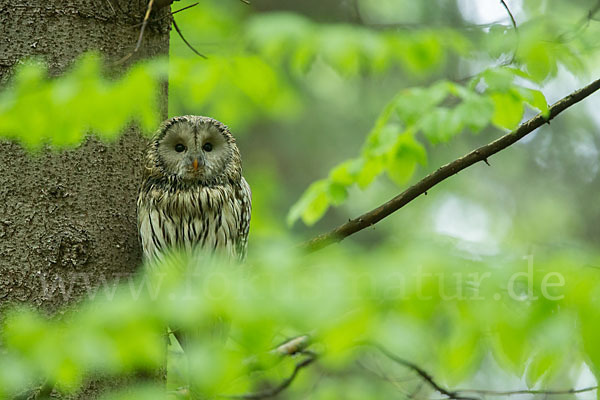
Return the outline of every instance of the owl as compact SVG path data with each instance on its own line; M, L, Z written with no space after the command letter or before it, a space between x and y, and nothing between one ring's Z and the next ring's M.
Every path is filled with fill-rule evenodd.
M191 251L200 248L206 250L224 253L233 259L244 260L246 253L251 213L251 189L242 175L241 157L235 139L225 125L215 119L199 116L181 116L169 119L163 123L151 141L147 150L145 176L137 200L137 220L144 255L147 260L160 259L165 249L176 249Z

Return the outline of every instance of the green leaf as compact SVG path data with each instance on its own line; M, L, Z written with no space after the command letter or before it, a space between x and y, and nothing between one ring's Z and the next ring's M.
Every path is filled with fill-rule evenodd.
M396 111L399 116L407 125L411 125L417 121L425 113L430 109L438 105L448 96L454 85L445 81L441 81L428 88L415 88L403 91L396 97L395 102Z
M46 77L46 69L38 64L29 62L16 71L12 85L8 86L0 97L0 136L18 140L28 148L37 149L46 144L62 147L78 145L90 130L101 139L114 139L125 126L136 120L145 131L155 130L158 121L158 82L166 78L167 64L161 60L141 62L132 67L121 79L108 82L102 78L101 58L92 53L83 55L68 72L57 78L50 79Z
M549 117L549 109L547 101L544 95L541 91L527 88L519 88L519 91L525 99L528 104L539 110L544 117Z
M327 189L327 195L329 202L333 205L337 206L342 204L346 200L348 195L346 186L340 184L335 182L330 182Z
M290 226L301 217L305 224L312 225L322 217L329 207L329 197L327 193L329 185L327 180L320 180L311 184L301 197L291 208L287 217L287 222Z
M453 385L458 384L470 376L476 368L478 362L482 355L480 345L480 337L477 331L463 327L459 329L448 338L442 341L440 345L440 361L445 378Z
M555 363L555 357L547 353L537 353L532 359L529 363L527 367L526 375L525 375L527 386L530 388L534 388L541 378L545 376L551 370Z
M360 159L355 159L353 160L348 160L342 163L330 171L329 178L332 182L337 183L344 186L348 186L356 182L356 177L362 165Z
M513 71L507 68L496 68L494 69L489 69L484 71L481 75L485 82L489 91L496 92L506 92L512 87L514 79L514 75Z
M410 72L416 75L422 75L439 66L442 62L445 56L442 50L440 41L433 34L424 33L417 36L416 40L409 41L405 49L404 58L405 65Z
M474 133L478 133L490 123L494 112L494 104L492 100L486 96L472 95L456 107L455 112L467 127Z
M412 132L406 132L399 136L393 149L386 155L386 170L387 174L393 181L399 185L406 183L413 175L418 164L425 165L427 162L427 156L426 151L422 144L416 141Z
M583 349L586 361L592 371L596 377L600 376L600 342L598 339L598 321L600 321L600 313L596 310L591 309L588 307L583 307L580 313L578 320L580 328Z
M394 146L397 140L401 127L397 124L387 124L380 129L373 131L369 136L364 149L363 152L367 157L375 157L383 155L390 150L390 148Z
M396 184L401 185L405 184L413 176L416 169L417 164L414 159L407 157L397 156L395 157L390 157L386 165L386 170L387 174Z
M522 54L526 57L525 59L526 69L536 82L543 82L556 68L556 63L553 56L550 53L550 49L548 48L548 44L541 42L534 43L526 49L524 49Z
M556 359L557 355L546 352L542 352L533 356L533 357L527 366L527 371L525 374L525 381L530 389L536 386L541 379L549 375L553 374L553 371L556 367L557 362Z
M492 117L492 123L499 127L509 129L507 130L512 130L517 127L521 120L524 112L523 105L523 100L519 93L513 90L506 92L494 92L489 96L494 104L494 113Z
M507 321L500 321L495 326L495 333L493 344L494 356L501 366L513 372L518 376L522 375L525 369L528 345L525 338L527 338L525 327L521 326L517 326Z
M360 188L364 189L382 172L384 168L383 161L381 157L374 158L369 158L364 161L362 168L358 174L356 181Z
M446 142L463 130L463 122L461 113L451 109L438 107L424 114L418 126L433 145L441 142Z

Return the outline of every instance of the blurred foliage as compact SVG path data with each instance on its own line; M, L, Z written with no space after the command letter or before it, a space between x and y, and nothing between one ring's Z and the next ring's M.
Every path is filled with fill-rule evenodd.
M194 339L184 355L172 336L168 357L168 390L171 398L190 398L189 389L210 397L257 392L286 380L301 357L277 357L270 351L287 338L310 333L318 363L302 370L284 396L291 398L350 399L438 396L416 379L406 380L410 372L361 342L372 340L426 369L438 381L451 387L568 389L594 383L600 374L598 257L597 244L600 239L598 199L600 144L595 98L579 106L489 161L493 167L477 166L435 188L424 199L338 247L311 255L294 254L294 244L313 229L292 223L299 219L322 230L374 207L425 173L500 135L598 74L600 25L594 13L597 1L528 0L507 2L517 21L516 31L500 2L380 0L305 2L254 0L251 8L238 1L207 0L174 16L186 36L208 59L198 58L172 31L170 59L142 61L117 80L102 79L99 56L86 55L61 77L48 80L42 63L29 61L19 67L11 84L0 93L0 135L37 150L43 145L76 146L88 131L109 140L133 121L149 133L157 124L157 85L169 79L169 114L208 114L230 125L243 152L245 174L254 191L249 266L243 267L203 263L199 274L185 275L197 262L180 255L116 290L100 291L59 319L50 319L22 307L7 315L2 332L3 353L0 359L0 397L10 397L49 379L59 392L74 393L89 376L131 374L164 365L165 326L191 331ZM160 388L142 385L106 396L117 399L160 397ZM214 334L227 325L228 334Z
M81 143L86 132L90 130L107 139L116 138L127 124L136 121L146 130L154 129L157 124L158 90L159 81L165 79L167 64L158 60L138 65L131 69L120 79L114 82L103 79L101 75L101 59L96 55L86 55L75 64L70 72L58 78L49 80L44 64L38 61L28 62L19 66L9 89L0 92L0 134L10 139L18 140L28 147L35 148L45 144L57 146L72 146Z
M450 29L424 29L403 34L396 32L380 32L345 24L321 26L297 15L273 13L251 19L244 34L251 48L264 57L285 67L294 73L301 75L309 71L315 60L319 58L345 77L355 77L361 74L380 74L400 65L408 73L420 76L427 76L439 69L444 63L449 53L466 55L471 47L471 43L458 32Z
M554 252L528 260L508 251L502 256L472 260L455 256L451 247L439 248L434 255L426 250L432 243L414 242L396 248L384 246L370 253L351 248L329 250L310 255L293 254L285 243L275 242L260 248L245 266L231 265L202 253L193 257L175 253L160 265L149 266L149 273L109 291L92 290L91 299L54 321L22 308L8 315L3 328L4 355L0 361L0 392L7 397L43 378L55 383L57 391L75 392L85 377L96 374L107 376L155 369L164 362L165 326L192 333L183 357L178 346L171 346L173 366L168 387L172 398L188 398L181 388L189 386L204 398L257 392L270 382L273 386L284 380L302 355L283 357L271 351L286 338L310 332L312 344L309 348L319 353L318 369L307 368L285 395L289 398L345 398L355 388L340 384L354 374L370 376L369 369L397 377L408 373L364 343L378 343L427 369L436 379L453 386L470 378L490 356L506 371L517 376L525 375L528 387L547 387L557 380L567 387L584 361L596 372L600 362L595 329L598 313L597 253L591 251L589 258L571 252ZM393 385L369 384L357 379L361 398L387 398L400 390ZM419 384L413 380L400 384L402 390L411 391ZM227 336L215 336L215 329L226 325ZM337 384L318 384L321 373ZM363 369L347 369L357 360L365 365ZM136 393L108 398L139 398Z

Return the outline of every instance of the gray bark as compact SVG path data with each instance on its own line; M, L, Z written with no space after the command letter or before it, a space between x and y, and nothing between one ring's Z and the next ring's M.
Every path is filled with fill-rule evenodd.
M91 137L77 149L60 152L46 148L38 155L27 154L17 143L0 142L0 295L0 311L13 303L29 303L52 315L87 295L87 291L107 281L132 274L139 267L141 259L135 219L135 203L142 172L142 156L145 142L137 128L132 127L115 143L107 145ZM15 64L30 56L40 57L47 61L51 75L61 75L83 53L90 50L100 51L109 61L116 61L133 50L146 6L146 1L110 0L0 0L0 85L8 85ZM125 65L109 68L108 76L119 76L133 61L143 58L168 54L170 22L167 7L153 15L168 17L148 25L142 47ZM106 386L105 382L90 385L78 398L95 398ZM162 118L166 110L166 85L161 94Z

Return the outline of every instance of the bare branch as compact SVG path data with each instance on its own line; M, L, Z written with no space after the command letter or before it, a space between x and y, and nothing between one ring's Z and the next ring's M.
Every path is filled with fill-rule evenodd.
M389 383L393 386L402 394L407 398L411 399L415 398L416 394L420 391L424 383L422 379L413 391L407 391L403 385L407 382L417 378L401 379L397 379L387 374L381 366L377 365L377 370L371 368L358 360L357 364L359 367L365 370L384 381Z
M257 400L269 398L273 397L277 395L290 386L300 371L302 369L313 363L317 358L313 353L302 353L309 356L295 365L294 369L291 375L277 386L273 388L261 391L262 392L251 393L240 395L226 396L229 398L234 399Z
M148 22L150 14L152 10L154 0L149 0L146 12L144 18L142 26L140 30L139 36L134 51L134 53L138 51L141 45L143 37L144 32Z
M458 400L479 400L476 398L464 395L467 393L484 396L509 396L522 394L539 395L546 395L550 396L555 395L576 394L598 390L599 386L594 386L577 389L553 390L516 390L500 391L480 389L460 389L450 390L439 385L430 374L417 365L394 354L381 345L376 343L361 343L375 348L389 359L413 371L435 390L451 399Z
M515 62L517 54L518 54L519 46L519 33L515 19L511 11L505 1L506 0L500 0L501 3L506 10L509 16L513 26L517 41L516 40L516 45L512 55L509 61L508 60L508 64L511 64Z
M433 377L419 366L409 361L399 357L389 351L380 344L365 342L364 345L376 348L378 351L391 360L413 371L423 379L430 386L438 392L454 400L479 400L478 398L463 395L457 391L452 391L443 387L435 381Z
M169 13L161 17L152 19L148 22L156 22L164 19L170 16L172 16L178 13L186 10L196 6L200 3L198 2L192 4L179 9ZM142 22L132 26L136 27L140 26L144 23Z
M200 3L198 2L196 2L192 4L176 10L170 13L170 15L173 15L178 13L196 6Z
M115 15L117 14L115 9L113 5L112 4L111 0L106 0L106 1L108 4L114 16Z
M506 10L511 20L513 26L516 32L518 32L518 30L516 22L514 17L511 11L508 6L504 0L500 0L501 3Z
M181 31L174 18L172 22L172 23L180 37L187 46L196 54L202 58L207 59L207 57L199 52L186 40Z
M562 33L556 38L560 42L565 43L572 40L587 29L590 25L590 21L595 20L594 16L600 9L600 0L596 2L593 8L589 9L585 16L576 24L577 28L575 30Z
M523 394L527 394L536 395L538 394L550 396L551 395L556 395L575 394L593 391L598 389L598 386L589 387L578 389L554 390L527 390L501 391L488 390L474 389L476 390L468 389L457 389L457 392L463 392L477 394L484 396L507 396Z
M492 142L476 149L465 155L441 167L384 204L356 218L352 219L331 231L320 235L300 246L308 251L314 251L340 241L349 236L359 231L375 224L404 206L439 183L478 162L486 160L493 155L505 149L551 120L563 111L584 99L600 89L600 78L583 88L572 93L557 102L550 107L548 117L539 114L522 124L512 132L508 133Z
M136 45L133 51L128 54L116 62L116 64L121 64L130 58L134 54L138 51L141 46L142 41L145 29L148 23L149 17L151 13L154 2L154 0L149 0L145 15L142 24Z

